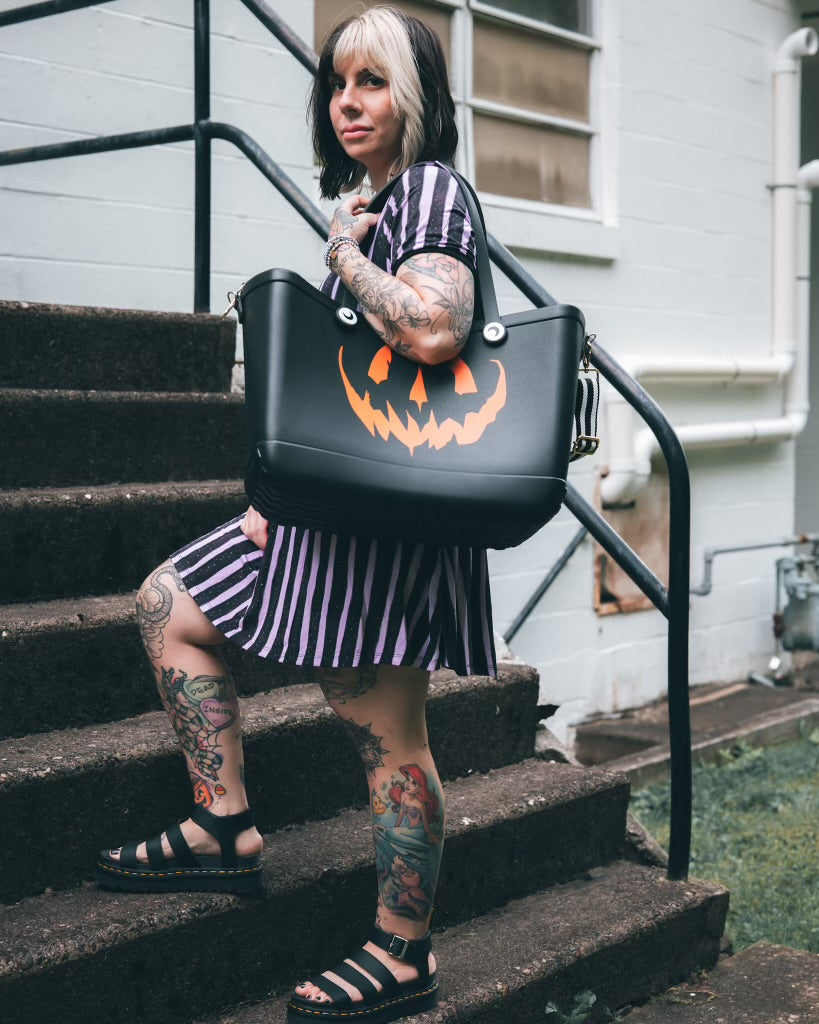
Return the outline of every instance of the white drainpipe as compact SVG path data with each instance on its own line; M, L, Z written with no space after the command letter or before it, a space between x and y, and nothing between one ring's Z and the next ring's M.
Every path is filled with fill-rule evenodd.
M711 447L792 440L804 429L808 413L810 189L819 187L819 160L799 168L799 60L819 51L819 39L813 29L803 28L789 36L779 47L773 73L773 103L772 356L765 358L699 358L625 357L622 364L636 379L672 380L676 382L765 382L784 378L784 415L779 418L686 425L674 428L685 448ZM608 470L600 485L603 506L632 501L649 481L652 455L659 449L653 434L647 429L636 431L635 414L619 394L610 389L606 395Z

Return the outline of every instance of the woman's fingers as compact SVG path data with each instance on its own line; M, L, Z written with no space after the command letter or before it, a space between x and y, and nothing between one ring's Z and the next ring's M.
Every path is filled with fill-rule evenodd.
M268 538L268 521L251 505L247 511L240 527L243 534L258 547L263 550L266 546Z
M346 235L353 238L358 242L362 241L372 226L376 223L378 218L376 214L366 213L367 197L360 195L355 195L347 198L335 211L330 228L329 237L340 234Z

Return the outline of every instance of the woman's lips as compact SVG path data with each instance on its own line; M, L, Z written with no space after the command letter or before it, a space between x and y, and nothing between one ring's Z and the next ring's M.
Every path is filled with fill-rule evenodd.
M347 140L355 139L364 137L365 135L369 133L370 129L358 126L346 128L342 130L343 137Z

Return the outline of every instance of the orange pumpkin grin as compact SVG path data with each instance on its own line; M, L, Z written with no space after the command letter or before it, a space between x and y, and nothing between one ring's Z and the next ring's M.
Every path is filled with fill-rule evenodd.
M350 406L373 437L377 432L385 442L392 435L413 453L416 447L425 444L434 449L439 450L454 440L461 446L477 442L507 402L505 370L499 360L490 360L498 366L498 380L494 391L477 411L468 412L461 424L449 416L439 424L432 409L425 423L421 424L407 410L405 423L388 400L385 411L373 407L369 390L360 396L350 381L343 365L344 346L339 349L339 369ZM456 357L448 365L454 376L454 391L460 395L478 392L473 375L462 357ZM377 385L388 379L393 352L385 344L377 351L370 364L368 375ZM420 366L408 398L418 406L419 413L428 402L422 368Z

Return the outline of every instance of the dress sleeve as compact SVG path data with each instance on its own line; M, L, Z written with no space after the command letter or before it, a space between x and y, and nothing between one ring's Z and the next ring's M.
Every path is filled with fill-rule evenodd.
M466 264L474 274L476 270L476 254L474 233L465 198L459 182L444 166L432 163L412 165L402 176L400 186L389 203L391 243L390 273L395 274L402 263L411 256L426 252L445 252Z

